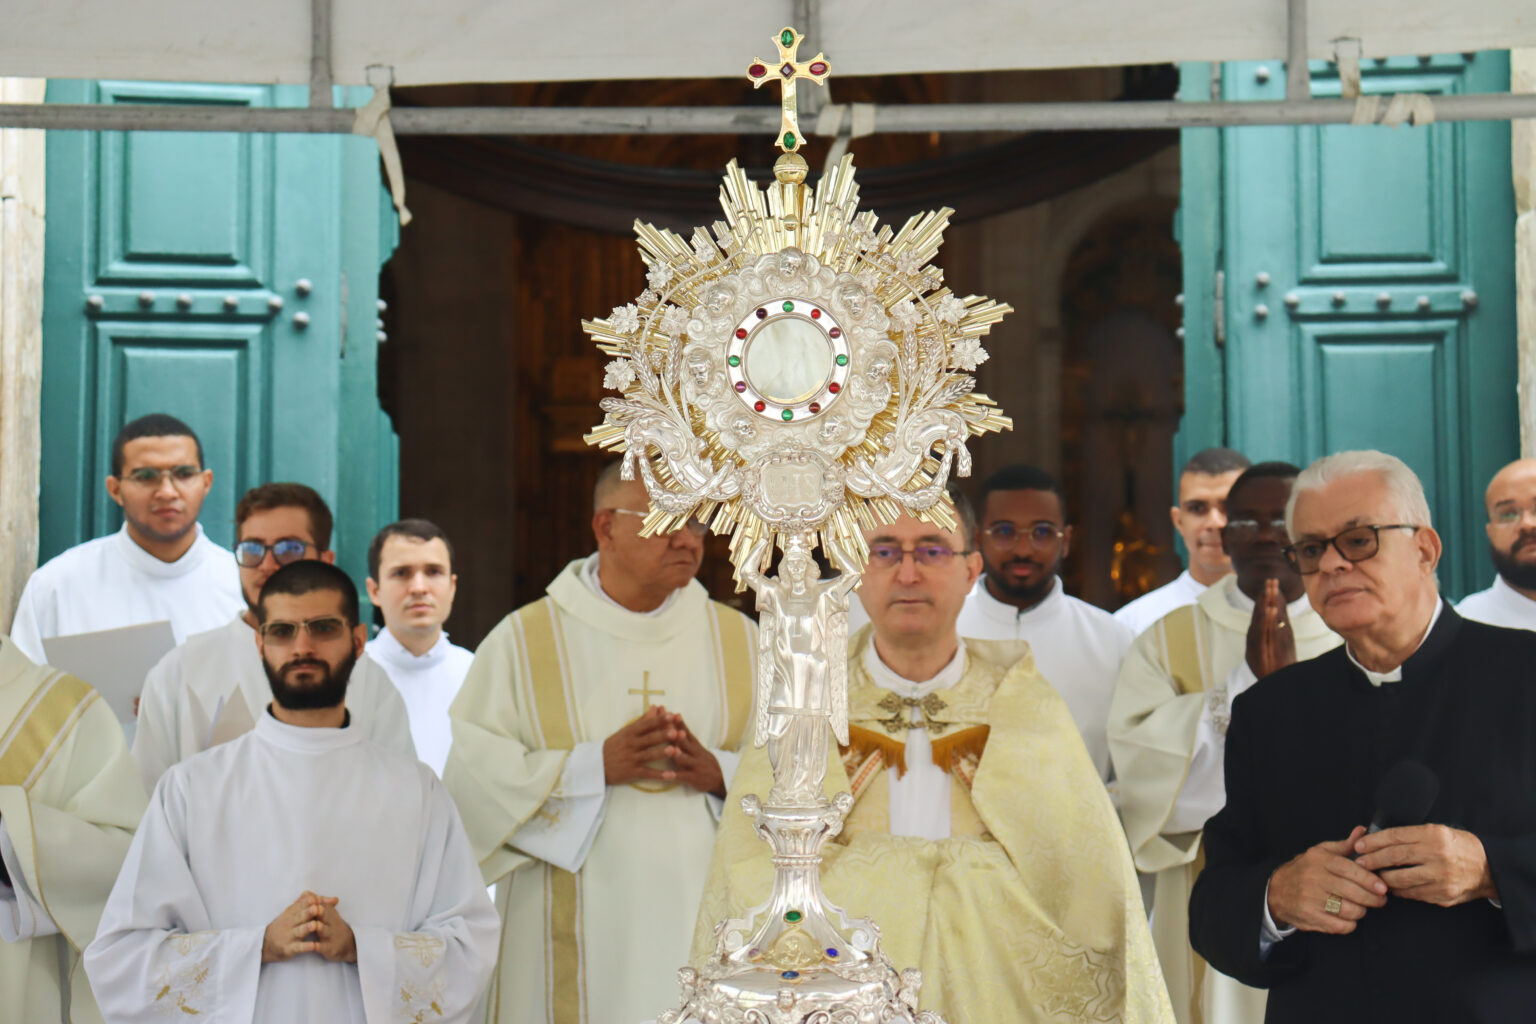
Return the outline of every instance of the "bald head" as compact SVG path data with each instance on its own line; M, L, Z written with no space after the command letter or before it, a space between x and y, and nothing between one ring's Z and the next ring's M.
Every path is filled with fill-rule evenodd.
M1523 458L1507 464L1493 477L1485 493L1485 501L1491 519L1495 509L1499 503L1512 500L1523 506L1536 498L1536 458Z

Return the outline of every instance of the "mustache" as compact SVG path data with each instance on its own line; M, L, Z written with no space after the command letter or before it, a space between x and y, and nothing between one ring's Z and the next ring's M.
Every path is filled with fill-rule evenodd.
M1038 569L1044 568L1043 564L1031 558L1010 558L1002 563L1001 568L1006 569L1015 566L1026 566Z
M330 667L328 663L315 658L298 658L286 662L279 670L285 674L292 670L305 667L311 667L328 671Z
M1527 531L1522 533L1516 538L1511 547L1511 553L1518 551L1527 546L1536 546L1536 531Z

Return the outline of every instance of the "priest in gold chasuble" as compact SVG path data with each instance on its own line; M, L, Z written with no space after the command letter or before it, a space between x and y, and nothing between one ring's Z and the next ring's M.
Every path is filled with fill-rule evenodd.
M0 1022L59 1022L62 1004L77 1024L102 1020L80 962L80 951L93 940L105 904L147 801L118 720L93 688L73 676L30 662L8 637L0 636Z
M692 523L670 534L639 536L649 502L643 484L622 481L616 463L598 481L593 521L598 553L571 563L549 587L546 597L512 613L483 641L450 713L454 739L444 773L488 882L495 883L503 927L499 964L487 999L489 1024L631 1024L657 1016L675 997L675 968L685 960L722 803L748 719L757 643L754 623L737 611L711 601L694 577L702 557L702 532Z
M1172 1022L1172 1013L1151 942L1131 860L1114 811L1064 702L1036 669L1026 644L959 640L954 623L981 563L962 538L974 535L973 518L961 501L959 530L946 530L907 515L865 534L871 552L861 591L872 624L851 637L848 656L848 744L835 750L826 777L826 792L849 791L855 800L841 833L825 849L821 884L832 902L871 914L893 962L922 968L922 1004L954 1024L1008 1022ZM694 939L695 963L714 950L716 921L741 915L760 900L774 876L771 854L737 804L744 794L767 792L772 782L765 750L746 751L731 788Z

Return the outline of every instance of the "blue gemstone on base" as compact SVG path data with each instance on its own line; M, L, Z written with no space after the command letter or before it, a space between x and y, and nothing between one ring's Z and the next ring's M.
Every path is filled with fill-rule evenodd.
M835 958L839 956L839 951L834 948L827 948L826 953L828 957Z
M799 971L788 970L781 973L781 977L786 980L793 980L799 978Z

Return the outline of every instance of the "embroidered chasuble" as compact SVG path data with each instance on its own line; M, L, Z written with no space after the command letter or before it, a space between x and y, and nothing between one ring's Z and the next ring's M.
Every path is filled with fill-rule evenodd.
M0 881L0 1020L10 1024L59 1022L62 1002L68 1002L71 1020L81 1024L102 1021L79 961L81 952L94 937L103 908L146 802L117 718L93 689L77 678L30 662L9 638L0 636L0 855L11 884ZM69 976L60 978L61 963Z
M102 915L99 934L85 951L85 967L108 1024L138 1024L166 1020L237 1024L467 1024L492 968L498 923L451 799L430 768L367 739L353 726L311 728L286 724L265 710L251 732L171 767L156 787ZM336 912L354 932L356 962L331 961L314 951L263 964L262 953L266 927L306 891L337 899Z
M160 777L175 764L196 753L244 735L253 728L272 699L271 686L264 671L253 628L239 614L218 628L195 634L164 656L148 673L140 702L132 749L146 792L152 792ZM356 662L345 694L353 728L364 737L416 760L405 703L386 672L365 650Z
M966 640L958 681L911 698L876 684L865 661L872 631L867 627L851 638L849 657L849 746L833 750L824 787L829 794L849 790L856 800L842 831L824 850L823 883L827 896L852 914L871 916L880 927L883 947L898 969L916 965L923 971L922 1007L940 1012L952 1024L1012 1022L1172 1022L1172 1016L1149 935L1134 870L1114 810L1063 700L1037 670L1025 644ZM713 953L715 924L761 903L772 887L771 852L738 806L742 795L767 793L772 781L766 751L745 751L728 798L694 941L695 961ZM926 798L930 805L948 798L948 825L937 839L890 833L894 815L911 817L910 794L898 802L895 791L914 770L916 752L947 774L947 787Z
M1152 934L1179 1024L1262 1024L1267 996L1209 968L1189 947L1188 910L1190 891L1204 861L1201 843L1204 821L1224 806L1223 757L1231 701L1256 680L1246 661L1246 638L1254 604L1238 588L1233 574L1204 591L1195 604L1175 609L1138 637L1121 671L1109 720L1110 744L1120 788L1120 812L1139 869L1156 875ZM1299 661L1314 658L1341 643L1303 596L1287 607Z
M486 883L495 883L503 927L499 965L486 1002L489 1024L628 1024L653 1018L676 1001L676 970L685 963L715 834L720 801L671 783L643 781L611 788L605 784L601 742L654 704L681 714L701 743L715 751L728 784L749 714L757 639L755 624L735 610L712 601L694 580L650 615L628 611L607 598L596 581L594 556L571 563L548 588L547 596L510 614L483 641L450 713L454 740L443 776L467 825Z

